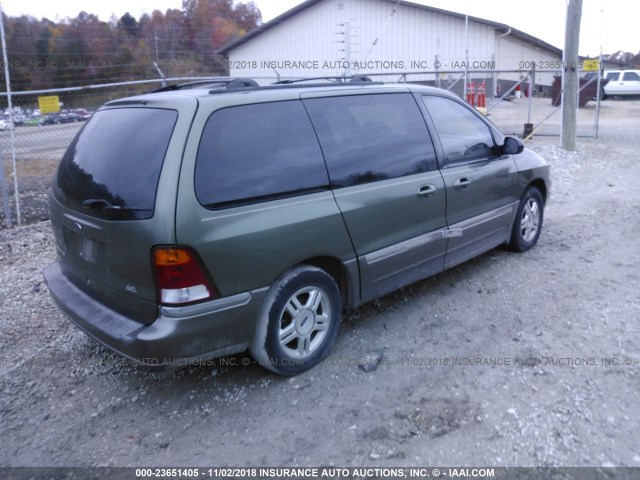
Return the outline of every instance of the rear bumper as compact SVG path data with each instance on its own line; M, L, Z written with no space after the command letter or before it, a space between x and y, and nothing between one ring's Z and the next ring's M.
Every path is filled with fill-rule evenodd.
M63 312L82 330L107 348L141 364L152 367L178 367L193 364L198 360L223 356L244 351L252 335L262 302L267 292L265 288L186 307L160 307L157 318L151 325L145 325L118 313L95 300L78 288L64 276L57 262L42 271L51 295Z

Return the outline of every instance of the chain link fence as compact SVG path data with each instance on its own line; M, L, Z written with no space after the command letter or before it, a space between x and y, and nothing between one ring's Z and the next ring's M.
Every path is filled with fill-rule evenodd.
M464 99L479 110L506 134L519 136L526 139L530 134L545 136L561 136L561 104L562 72L550 70L541 72L533 70L483 70L476 71L414 72L395 75L389 74L376 74L371 77L383 81L420 83L445 89ZM595 137L597 132L600 93L597 77L590 72L580 72L580 103L577 115L577 136L582 137Z
M163 86L163 79L154 80L31 92L17 92L12 95L13 123L8 111L6 94L0 93L0 105L4 114L0 121L0 198L2 205L0 216L1 228L48 219L48 194L52 176L69 143L94 111L108 101L149 91ZM506 134L526 138L535 135L561 135L560 92L560 72L510 71L448 71L374 74L369 76L375 81L425 84L451 91L475 106ZM579 136L595 136L597 132L598 115L598 102L597 75L581 80L580 104L577 131ZM38 110L38 98L44 96L58 96L61 107L59 114L41 114ZM176 78L167 80L171 83L185 83L215 78ZM275 77L254 79L262 85L288 79Z
M81 127L100 106L109 101L129 96L138 95L160 87L167 82L174 83L185 83L205 79L198 77L161 79L27 92L16 92L11 95L13 111L9 112L7 95L0 93L0 106L2 114L0 121L0 167L0 197L2 204L0 211L0 222L3 227L40 221L48 218L48 194L52 176L67 147ZM46 115L39 111L39 97L59 97L60 112Z

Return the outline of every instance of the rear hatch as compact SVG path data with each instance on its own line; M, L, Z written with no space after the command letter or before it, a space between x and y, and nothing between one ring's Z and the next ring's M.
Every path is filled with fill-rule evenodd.
M61 162L53 181L51 201L51 221L56 240L59 261L62 271L71 282L107 307L144 324L151 324L157 316L157 297L151 260L151 250L154 245L175 243L175 200L184 145L197 105L196 98L177 94L157 94L113 102L97 112L72 141Z

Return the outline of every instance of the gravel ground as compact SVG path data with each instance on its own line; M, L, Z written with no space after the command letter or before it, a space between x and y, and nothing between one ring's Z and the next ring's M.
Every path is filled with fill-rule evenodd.
M48 203L48 193L51 187L52 175L40 175L20 179L19 197L21 217L21 225L28 225L48 220L49 218ZM9 184L8 188L9 194L9 200L11 208L11 219L12 225L17 225L17 220L15 210L15 205L13 185ZM1 204L2 200L0 198L0 230L7 228L4 212L4 205Z
M521 255L500 249L347 313L333 355L321 365L291 380L271 375L242 355L172 373L157 374L129 364L97 345L69 323L55 307L42 280L41 270L55 258L48 222L0 232L0 430L4 442L0 454L0 466L187 466L191 465L284 466L640 466L640 326L640 249L639 132L637 124L640 102L623 102L603 119L601 140L582 139L575 154L557 148L558 138L536 138L529 144L551 162L554 185L539 246ZM368 373L357 365L364 356L379 365Z

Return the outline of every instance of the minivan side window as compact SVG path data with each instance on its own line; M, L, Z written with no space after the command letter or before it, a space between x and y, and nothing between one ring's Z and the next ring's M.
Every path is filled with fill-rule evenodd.
M326 168L318 142L308 117L301 102L296 100L239 106L221 109L211 114L204 128L196 158L195 177L195 192L198 200L204 207L219 208L233 204L254 202L297 195L328 188L329 182Z
M305 99L304 104L308 111L322 147L332 186L338 188L395 178L438 169L434 147L423 117L413 96L407 93L394 94L373 94Z
M617 81L619 78L619 72L610 72L606 74L606 79L610 81Z
M623 77L623 81L640 81L640 76L635 72L625 72Z
M459 163L495 157L495 145L489 127L468 109L455 101L444 97L424 95L423 100L435 125L448 164Z

